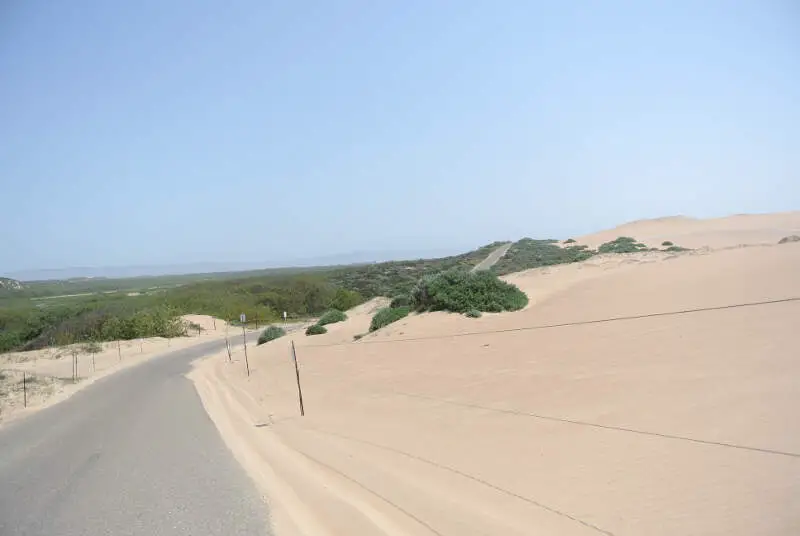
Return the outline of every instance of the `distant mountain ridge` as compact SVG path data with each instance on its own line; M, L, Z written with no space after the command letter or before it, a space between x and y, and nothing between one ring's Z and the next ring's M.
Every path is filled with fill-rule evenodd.
M109 278L109 279L166 275L195 274L246 271L272 268L326 266L333 265L363 264L367 263L424 258L437 258L462 253L465 248L448 248L431 250L365 251L297 259L280 262L207 262L165 265L112 266L102 267L75 267L51 269L38 269L19 271L7 274L15 279L5 278L11 281L34 281Z

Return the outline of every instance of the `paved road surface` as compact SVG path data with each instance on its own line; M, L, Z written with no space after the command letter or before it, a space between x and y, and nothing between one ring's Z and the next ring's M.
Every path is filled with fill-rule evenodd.
M170 354L103 378L65 401L0 428L0 536L181 535L259 536L268 534L266 509L256 488L232 456L204 410L191 382L183 377L193 359L211 350L224 349L224 341L214 341Z
M488 270L502 258L507 252L513 243L509 243L499 247L490 253L487 258L480 262L480 263L473 267L472 271Z

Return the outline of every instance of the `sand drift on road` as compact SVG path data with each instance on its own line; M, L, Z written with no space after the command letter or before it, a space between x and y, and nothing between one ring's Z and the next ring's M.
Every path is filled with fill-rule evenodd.
M507 276L528 294L532 303L523 311L472 318L444 313L413 315L354 342L352 336L366 332L375 301L350 312L347 322L330 325L328 334L309 337L297 332L249 351L250 377L246 376L240 351L230 363L222 353L201 362L191 374L205 406L234 454L268 495L276 534L511 535L550 534L568 535L789 534L800 531L800 437L794 408L800 407L796 334L800 323L800 244L773 245L771 230L744 233L768 237L771 242L738 248L735 232L742 220L734 218L727 232L718 220L707 236L693 236L693 244L707 242L713 247L680 254L653 252L595 257L583 263L536 269ZM296 343L306 415L300 418L290 339ZM671 221L645 223L654 240L669 235Z

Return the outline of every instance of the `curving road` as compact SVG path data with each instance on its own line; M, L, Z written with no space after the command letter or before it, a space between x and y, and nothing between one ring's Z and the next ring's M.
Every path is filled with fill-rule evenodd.
M181 535L259 536L269 534L266 507L255 486L230 453L203 408L191 382L182 376L189 370L191 361L205 354L224 348L224 341L213 341L163 356L103 378L60 403L0 428L0 536Z

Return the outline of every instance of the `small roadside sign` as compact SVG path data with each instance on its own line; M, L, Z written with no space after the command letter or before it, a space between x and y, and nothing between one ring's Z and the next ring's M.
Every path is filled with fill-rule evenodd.
M283 313L283 318L285 322L287 318L287 313L285 310Z
M246 323L246 317L245 313L241 313L243 314L240 314L240 322L242 323Z

